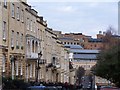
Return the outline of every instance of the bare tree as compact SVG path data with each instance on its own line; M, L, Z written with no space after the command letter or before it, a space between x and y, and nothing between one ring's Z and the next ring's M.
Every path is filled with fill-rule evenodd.
M103 48L101 49L105 50L111 48L111 47L115 46L118 41L118 39L113 36L117 36L116 35L115 29L111 26L110 25L106 32L104 37L103 38Z

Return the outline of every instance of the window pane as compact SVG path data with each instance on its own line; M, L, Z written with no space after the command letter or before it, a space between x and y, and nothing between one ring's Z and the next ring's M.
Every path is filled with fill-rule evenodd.
M32 32L32 21L31 19L30 25L30 29Z
M5 63L6 59L5 61L5 56L4 54L2 60L3 72L5 72Z
M3 39L6 39L6 23L7 22L3 21Z
M16 44L18 47L19 43L19 41L18 43L19 39L19 32L17 32Z
M20 68L21 72L20 70L21 74L19 75L23 75L23 68L22 70L23 64L21 60L21 70Z
M30 77L32 77L32 68L33 68L31 63L30 68Z
M7 6L7 0L4 0L4 6Z
M27 30L29 30L29 18L27 18Z
M12 29L11 40L11 45L13 48L14 44L14 31Z
M16 16L13 14L15 14L14 11L15 8L13 2L12 4L12 9L11 7L12 10L11 15L12 13L12 17Z
M21 21L24 22L24 11L22 9L21 14Z
M17 7L17 19L19 20L20 17L19 12L19 7Z
M18 65L19 65L17 60L16 63L16 75L18 75Z
M23 34L21 32L20 39L20 43L22 49L23 47Z

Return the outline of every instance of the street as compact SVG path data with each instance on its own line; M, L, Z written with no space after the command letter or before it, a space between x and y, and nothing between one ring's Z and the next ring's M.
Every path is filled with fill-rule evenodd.
M91 83L89 77L90 76L84 76L82 79L82 84L84 89L87 88L91 88Z

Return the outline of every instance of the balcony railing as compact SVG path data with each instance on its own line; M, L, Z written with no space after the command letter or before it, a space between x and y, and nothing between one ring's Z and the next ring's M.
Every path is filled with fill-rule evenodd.
M56 68L56 69L60 68L60 64L56 64L50 63L45 67L50 68Z
M29 58L38 58L38 53L27 53L26 57Z
M45 64L46 62L46 60L44 59L40 59L39 64Z

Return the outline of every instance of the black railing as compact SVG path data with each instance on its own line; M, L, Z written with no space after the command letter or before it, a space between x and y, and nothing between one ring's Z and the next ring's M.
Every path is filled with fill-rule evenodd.
M46 62L46 60L45 59L41 59L39 62L39 64L45 64Z

